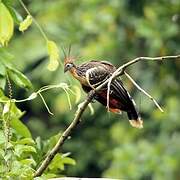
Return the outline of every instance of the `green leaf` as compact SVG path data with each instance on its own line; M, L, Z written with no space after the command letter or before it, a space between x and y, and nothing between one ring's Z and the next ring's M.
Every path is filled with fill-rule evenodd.
M23 112L19 109L17 107L14 102L11 102L11 107L10 111L11 115L10 113L12 120L13 118L17 119L21 118L24 114L26 112Z
M10 122L11 127L17 131L17 133L24 137L29 138L31 138L32 137L30 132L28 128L27 129L26 125L23 124L20 120L15 118L16 119L12 119Z
M13 0L2 0L2 1L6 6L10 6L13 5Z
M34 145L35 143L33 139L31 138L25 138L21 139L15 142L18 144L29 145Z
M20 173L22 173L22 167L20 161L14 160L16 161L12 161L11 168L10 174L9 172L10 177L19 176Z
M9 112L10 108L10 101L9 101L6 103L5 104L3 108L2 116L3 116Z
M66 154L69 155L68 154L70 153L63 154L64 155L57 153L59 154L56 154L54 158L48 168L52 171L54 172L58 170L58 169L63 170L64 170L64 166L65 164L74 165L76 164L75 160L71 159L73 158L67 157L66 157Z
M2 76L0 76L0 87L3 91L5 89L6 83L6 78Z
M8 50L4 48L6 47L1 47L0 50L0 61L3 66L4 64L5 69L7 67L12 67L12 65L13 67L12 62L14 58L14 56L7 51ZM6 71L7 73L7 68Z
M13 34L14 28L14 24L13 19L9 11L5 5L1 2L0 3L0 44L3 46L7 45L9 40L10 40Z
M36 163L33 159L24 159L20 161L23 165L25 165L29 166L34 165L35 167Z
M64 159L63 157L63 163L66 164L72 165L76 165L76 161L73 159L69 157L65 157Z
M22 31L23 32L28 29L28 28L32 23L32 18L29 14L24 20L24 21L21 22L19 27L19 31Z
M18 179L27 180L31 180L33 179L34 169L33 169L29 166L25 164L24 164L20 161L14 161L16 160L12 161L11 166L11 171L9 171L7 175L9 175L7 176L12 178L10 179Z
M57 153L59 154L56 154L49 166L48 169L52 170L50 171L55 171L59 169L62 170L64 170L64 165L62 159L61 154Z
M37 149L41 150L42 148L42 142L41 137L37 137L35 140L36 146Z
M13 62L11 61L15 58L14 57L8 50L7 52L7 48L3 47L1 47L0 50L0 55L1 59L0 60L4 63L5 67L6 65L7 60L9 62Z
M0 61L0 75L5 76L6 74L6 68L4 64Z
M5 143L6 140L4 134L2 130L0 130L0 145L4 143Z
M6 68L4 64L0 61L0 88L4 90L6 83L6 76L5 78L6 74Z
M3 158L4 158L5 154L5 152L3 148L1 148L0 151L0 159Z
M13 155L10 151L7 151L7 152L4 157L4 160L7 161L11 159Z
M15 146L14 154L19 157L22 156L23 153L36 153L36 149L32 146L26 145L21 145L19 144Z
M47 43L48 55L49 53L50 60L47 68L49 69L47 70L54 71L55 71L59 65L59 58L60 60L59 55L59 51L57 46L55 42L53 41L49 41L48 39Z
M8 101L9 99L9 98L5 96L2 90L0 88L0 101Z
M53 173L47 173L45 174L44 174L40 177L34 179L36 180L47 180L47 179L59 177L57 174Z
M29 79L23 74L19 71L13 68L9 68L8 66L8 72L9 76L14 83L19 86L23 88L31 88L32 86L32 85Z

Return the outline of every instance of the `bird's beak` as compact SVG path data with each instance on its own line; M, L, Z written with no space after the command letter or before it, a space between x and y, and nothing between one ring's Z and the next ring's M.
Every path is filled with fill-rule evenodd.
M64 69L64 73L65 73L69 70L68 69L66 66Z

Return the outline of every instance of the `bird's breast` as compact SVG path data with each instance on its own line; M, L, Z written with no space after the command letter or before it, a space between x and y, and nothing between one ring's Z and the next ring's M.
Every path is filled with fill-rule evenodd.
M86 86L88 86L88 83L85 76L81 75L78 74L76 68L71 68L70 72L74 78L75 78L82 84Z

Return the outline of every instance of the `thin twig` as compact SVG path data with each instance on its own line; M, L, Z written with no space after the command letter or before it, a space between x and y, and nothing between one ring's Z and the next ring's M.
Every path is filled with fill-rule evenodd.
M72 108L71 100L69 94L65 88L63 90L65 91L67 98L70 111Z
M176 60L180 60L180 55L175 55L177 56L171 56L155 57L156 58L150 57L139 57L132 60L126 63L121 66L114 72L110 78L109 78L104 82L96 88L96 91L98 91L108 83L110 79L111 80L112 79L113 80L117 77L123 74L127 67L140 61L161 61L169 59Z
M162 61L168 59L180 59L180 55L176 55L178 56L172 56L156 57L155 58L149 57L139 57L132 60L119 67L111 76L109 79L108 79L97 88L96 87L96 91L97 91L103 87L107 84L108 84L107 87L107 108L109 112L109 102L110 86L112 81L117 77L123 74L124 74L125 69L129 66L137 62L145 60L146 61ZM152 99L153 101L159 109L163 112L163 111L156 101L155 100L154 98Z
M81 105L81 107L76 111L75 116L72 122L71 123L63 133L56 144L50 152L42 162L37 170L34 175L34 177L37 177L42 175L42 174L46 169L54 157L59 151L61 146L63 145L65 141L71 133L76 127L80 121L82 115L85 110L90 102L91 102L96 92L103 88L104 86L108 84L108 82L113 80L124 73L125 69L129 66L136 63L136 62L149 60L152 61L160 61L168 59L180 59L180 55L176 55L178 56L169 56L150 58L152 57L140 57L132 60L124 64L117 69L111 76L111 77L101 84L95 89L90 91L87 98L86 99Z
M146 96L150 98L150 100L152 100L157 107L161 112L165 112L163 110L155 99L148 93L137 84L134 80L128 73L124 71L125 76L136 86L136 88L146 95Z
M42 100L49 114L54 115L50 110L44 98L40 92L38 92L38 93Z

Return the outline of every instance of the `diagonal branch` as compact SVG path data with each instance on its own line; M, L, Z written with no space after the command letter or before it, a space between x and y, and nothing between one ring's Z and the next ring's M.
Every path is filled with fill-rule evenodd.
M38 169L36 171L34 175L34 177L37 177L42 175L42 174L46 169L54 157L59 151L61 147L64 143L71 133L76 127L80 121L80 119L83 113L87 107L88 105L92 100L96 92L103 88L106 85L119 76L123 74L124 74L125 69L131 65L136 63L140 61L161 61L169 59L175 60L180 59L180 55L176 55L178 56L167 56L151 58L152 57L140 57L132 60L124 64L117 69L112 75L112 76L103 83L93 90L91 90L86 99L81 105L76 112L73 120L69 126L63 133L56 144L53 148L40 165Z
M157 107L161 112L165 112L163 110L155 99L148 93L137 84L134 80L128 73L124 71L125 76L136 86L138 90L139 90L146 95L146 96L150 98L150 100L152 100Z
M75 116L72 122L71 123L63 133L56 144L46 157L40 166L36 171L34 175L34 177L37 177L42 175L42 174L48 166L54 157L59 151L60 147L64 144L64 142L69 136L76 126L79 124L80 120L81 117L86 108L93 98L95 93L95 91L91 91L91 92L84 102L79 106L75 114Z

